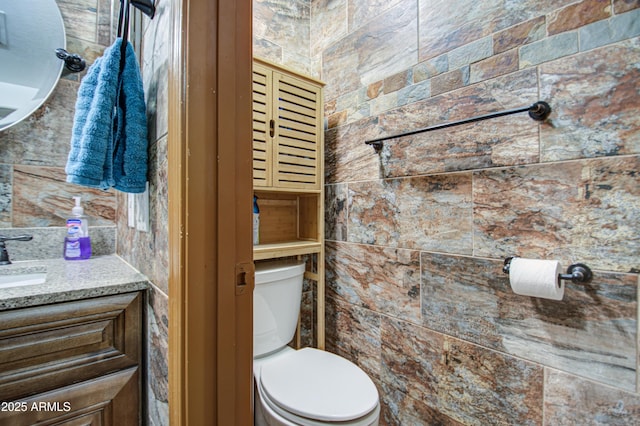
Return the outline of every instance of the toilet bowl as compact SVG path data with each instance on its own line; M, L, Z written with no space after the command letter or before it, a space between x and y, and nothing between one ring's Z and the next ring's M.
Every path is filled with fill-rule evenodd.
M332 353L312 348L295 350L287 346L295 332L300 306L304 265L298 262L268 262L256 266L256 286L254 292L254 388L255 426L301 425L308 426L330 425L353 426L378 426L380 408L378 392L373 382L364 371L348 360Z
M254 360L256 426L267 425L310 425L373 426L378 425L380 407L377 390L370 378L358 367L349 361L332 353L310 348L305 348L297 351L287 347L265 359Z

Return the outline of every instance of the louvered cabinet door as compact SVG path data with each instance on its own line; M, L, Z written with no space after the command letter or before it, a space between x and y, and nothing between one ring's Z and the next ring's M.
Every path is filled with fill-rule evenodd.
M253 69L253 188L267 188L291 190L310 190L317 191L321 189L322 133L322 91L321 86L282 70L270 67L254 61Z
M321 109L322 101L320 88L305 81L274 71L273 76L274 119L273 170L273 186L281 188L302 189L320 189L322 125Z
M272 81L273 71L254 62L253 67L253 183L254 187L268 187L272 186L272 144L273 138L272 136L274 129L269 127L274 125L272 114Z

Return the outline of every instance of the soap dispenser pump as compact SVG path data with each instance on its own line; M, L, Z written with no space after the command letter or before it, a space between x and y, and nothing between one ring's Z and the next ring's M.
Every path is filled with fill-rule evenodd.
M64 258L67 260L78 260L90 258L92 253L88 225L88 218L84 214L84 210L81 204L81 197L75 195L75 205L72 209L71 216L67 219L66 226L67 231L64 243Z

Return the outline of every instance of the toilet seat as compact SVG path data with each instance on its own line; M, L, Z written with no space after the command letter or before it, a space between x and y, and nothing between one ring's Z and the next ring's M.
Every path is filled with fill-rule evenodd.
M296 424L325 424L335 422L347 425L371 425L379 414L379 399L377 389L366 373L349 361L332 353L312 348L306 348L296 351L291 351L261 365L257 386L261 398L275 412Z
M333 425L346 426L378 426L379 422L380 408L379 403L370 413L363 417L351 421L337 422L326 422L299 416L282 409L272 402L260 387L257 391L256 404L257 402L256 410L264 421L257 420L256 426L274 425L281 426L329 426Z

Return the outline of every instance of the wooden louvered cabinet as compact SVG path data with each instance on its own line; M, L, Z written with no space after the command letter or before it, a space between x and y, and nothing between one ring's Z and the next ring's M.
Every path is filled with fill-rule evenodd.
M322 182L323 128L322 105L322 83L298 75L254 59L253 74L253 180L255 188L285 189L294 190L320 190Z
M259 59L254 59L253 68L253 186L260 210L260 244L254 247L255 260L322 252L324 233L323 225L324 213L323 180L323 138L322 83L311 78L305 77Z
M318 347L324 348L324 227L323 114L322 83L312 78L305 77L274 64L254 58L253 67L253 184L260 211L260 244L254 246L254 261L294 256L310 256L315 267L308 267L305 277L316 282L317 295L316 318L316 339Z

